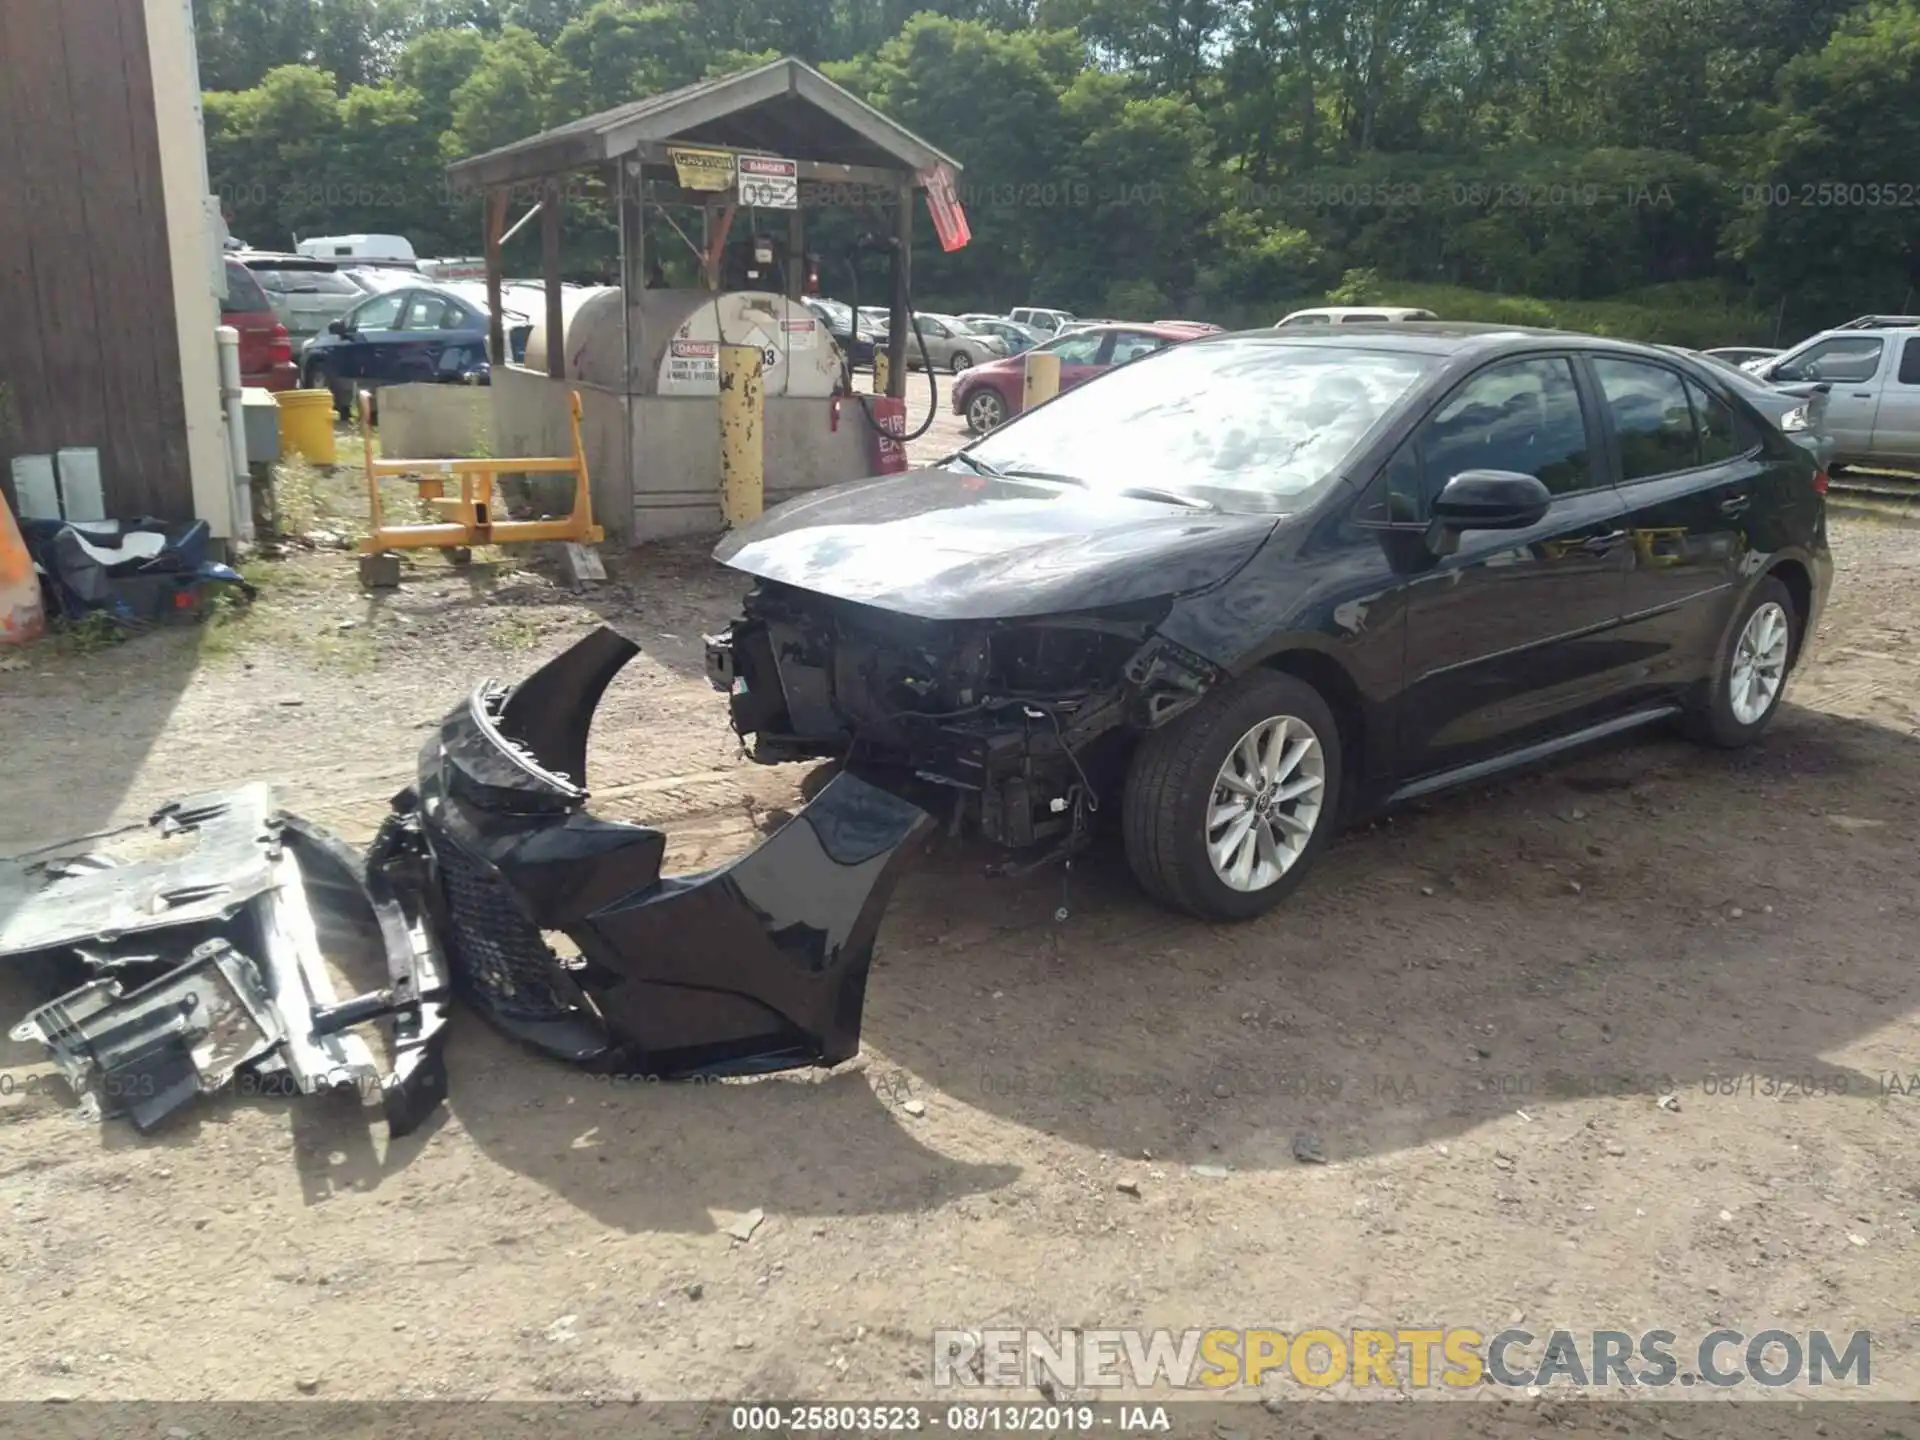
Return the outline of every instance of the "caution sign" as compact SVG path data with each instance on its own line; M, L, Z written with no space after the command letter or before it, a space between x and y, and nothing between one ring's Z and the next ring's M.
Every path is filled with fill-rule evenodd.
M781 322L781 326L787 346L795 350L810 350L815 347L818 330L818 322L812 319L786 319Z
M729 151L676 147L669 147L668 155L675 168L679 184L684 188L701 191L721 192L733 187L735 175L735 156Z
M743 155L738 157L738 199L742 205L758 208L781 209L798 209L797 161L764 156Z

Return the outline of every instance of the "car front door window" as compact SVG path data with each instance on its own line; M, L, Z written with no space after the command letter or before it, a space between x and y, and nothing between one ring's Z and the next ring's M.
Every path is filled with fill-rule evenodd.
M1453 476L1469 470L1497 470L1533 475L1556 497L1591 489L1594 479L1585 421L1570 362L1565 357L1520 359L1497 364L1470 378L1414 437L1421 456L1423 502L1427 506Z
M1833 339L1811 347L1793 360L1790 364L1796 378L1837 383L1861 383L1871 380L1878 371L1883 351L1883 340L1872 337L1848 337Z
M356 331L382 331L396 328L406 296L405 292L391 292L373 298L353 310L348 317L348 329Z
M1097 363L1102 340L1101 336L1081 334L1065 337L1041 348L1060 357L1061 365L1088 365Z

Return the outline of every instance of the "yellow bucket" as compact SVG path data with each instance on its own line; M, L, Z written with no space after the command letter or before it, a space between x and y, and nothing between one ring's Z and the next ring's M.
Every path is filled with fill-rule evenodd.
M316 463L331 465L338 461L333 424L333 394L324 388L277 392L281 449L283 454L298 454Z

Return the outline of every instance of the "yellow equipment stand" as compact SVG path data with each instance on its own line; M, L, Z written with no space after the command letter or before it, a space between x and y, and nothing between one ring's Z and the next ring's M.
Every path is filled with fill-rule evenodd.
M577 391L570 394L572 455L561 457L490 457L466 459L375 458L373 445L370 394L362 390L358 397L367 479L371 533L359 546L364 558L398 550L432 548L467 550L477 545L549 541L595 544L604 539L603 529L594 523L588 470L581 435L582 401ZM496 477L502 474L572 474L576 482L572 510L566 516L535 520L494 519ZM420 487L421 495L445 520L391 525L385 519L379 485L381 478L408 478ZM450 478L459 480L458 496L445 494Z

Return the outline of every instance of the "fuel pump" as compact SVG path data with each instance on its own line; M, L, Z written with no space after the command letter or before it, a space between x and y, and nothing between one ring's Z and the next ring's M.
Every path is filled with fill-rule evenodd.
M916 429L907 432L905 399L888 396L867 396L854 392L869 425L871 437L870 454L876 473L901 473L908 469L905 444L925 434L932 424L939 405L937 380L930 362L925 367L929 392L928 412ZM926 349L913 310L909 279L903 271L898 238L867 233L860 236L847 256L853 335L857 339L860 316L861 257L876 252L886 253L889 260L886 293L901 296L902 308L913 328L913 340L925 357Z
M785 244L774 237L756 234L728 241L722 256L721 290L730 291L761 291L784 294L787 290L786 283L788 260Z

